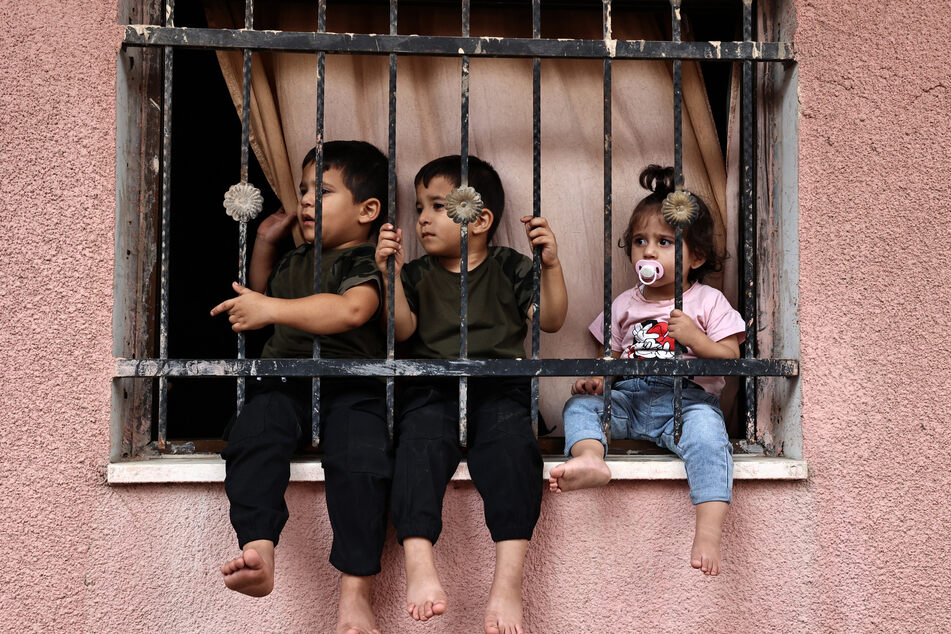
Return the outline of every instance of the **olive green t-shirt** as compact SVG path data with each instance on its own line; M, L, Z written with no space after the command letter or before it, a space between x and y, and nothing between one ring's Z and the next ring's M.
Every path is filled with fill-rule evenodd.
M348 290L363 283L372 283L378 291L382 288L382 280L374 259L375 247L370 243L344 249L324 251L321 258L321 292L343 294ZM268 282L267 296L286 299L305 297L313 294L314 264L314 252L311 244L304 244L285 255L275 267ZM378 322L379 307L375 315L360 327L341 333L319 336L321 358L383 358L385 351L385 341ZM274 334L266 341L261 358L312 358L313 335L302 330L282 325L274 325Z
M489 247L487 258L468 274L468 354L470 358L518 358L524 356L524 341L527 330L526 320L532 294L532 260L509 247ZM427 255L405 265L400 273L409 308L417 315L417 330L407 342L404 353L407 358L459 358L460 274L447 271L434 256Z

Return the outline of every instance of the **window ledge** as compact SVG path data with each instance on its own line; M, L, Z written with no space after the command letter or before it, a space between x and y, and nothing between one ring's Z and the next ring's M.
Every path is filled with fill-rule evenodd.
M189 483L211 483L224 481L225 463L219 456L200 455L188 456L164 457L108 464L108 484ZM641 456L610 456L607 461L615 480L685 480L686 476L682 460L670 455L645 455ZM804 460L756 455L735 455L734 480L802 480L807 478L807 464ZM324 482L324 471L319 460L292 460L290 478L292 482ZM459 481L471 480L467 464L462 462L451 479ZM548 477L550 469L564 461L559 457L547 455L544 464L544 478Z

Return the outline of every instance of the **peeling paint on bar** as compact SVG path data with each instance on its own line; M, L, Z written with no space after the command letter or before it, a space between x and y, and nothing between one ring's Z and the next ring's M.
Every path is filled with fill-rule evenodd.
M784 61L794 61L795 49L787 43L742 41L724 42L678 42L647 40L613 40L609 37L598 40L569 39L493 38L442 36L388 35L195 28L189 29L146 25L128 25L125 29L124 46L167 46L187 48L240 49L310 52L320 51L349 54L396 54L446 56L572 58L661 59Z
M300 376L396 376L538 376L543 377L560 376L623 375L646 376L798 376L800 363L795 359L666 359L444 359L440 360L386 359L173 359L151 358L147 359L116 359L115 378L137 377Z

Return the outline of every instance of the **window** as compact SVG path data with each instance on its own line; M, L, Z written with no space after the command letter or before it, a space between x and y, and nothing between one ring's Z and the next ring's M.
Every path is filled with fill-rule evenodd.
M252 59L273 78L284 67L266 51L282 51L313 66L314 109L282 120L310 117L329 139L353 135L390 150L392 211L408 209L408 195L396 195L397 169L401 185L428 158L457 151L485 154L503 171L505 150L512 150L505 194L546 217L572 189L581 189L588 208L553 220L565 263L579 263L600 286L595 302L606 306L625 286L623 257L614 245L638 192L630 169L647 154L668 165L724 165L720 192L702 190L737 221L722 230L738 267L722 283L744 290L738 298L750 335L741 360L596 360L584 327L594 316L586 304L574 300L576 289L592 289L583 275L569 280L569 321L555 340L528 338L529 359L441 361L422 364L427 373L539 375L545 417L556 420L565 392L566 377L593 374L725 374L743 377L731 434L739 451L801 458L798 417L796 297L796 71L783 2L673 2L547 2L405 2L342 2L230 3L214 0L163 5L141 0L119 17L127 26L119 71L119 149L117 229L113 462L156 455L218 451L222 429L241 402L241 378L254 375L337 375L362 372L397 377L409 367L391 354L385 362L343 362L333 359L255 361L266 332L236 338L223 324L206 317L208 309L229 294L228 282L241 276L256 224L239 225L224 214L220 197L238 178L255 183L266 197L265 211L281 204L268 184L274 168L256 161L250 124L259 95L249 100ZM378 117L345 110L353 95L333 82L344 73L360 73L359 84L376 96ZM638 111L642 70L666 76L672 90L650 94L677 106ZM634 122L648 117L671 143L646 142L635 154ZM313 136L287 144L292 167L313 143ZM406 94L431 91L408 124ZM611 450L619 456L651 451L642 443L616 442ZM228 53L241 56L237 80L222 80ZM451 136L440 123L427 139L425 125L433 120L454 122ZM541 438L544 453L561 453L558 438ZM485 77L511 77L502 95ZM703 145L696 120L706 117L709 143ZM468 122L471 99L471 118L494 117L487 127Z

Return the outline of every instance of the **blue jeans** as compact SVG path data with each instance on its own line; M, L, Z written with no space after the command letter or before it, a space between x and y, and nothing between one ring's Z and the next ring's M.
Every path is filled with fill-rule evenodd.
M684 460L692 504L714 501L731 502L733 473L732 450L717 397L700 388L685 382L683 392L683 427L680 444L674 444L673 395L673 378L656 376L628 378L614 383L611 393L611 437L619 439L647 439L672 451ZM563 415L565 430L565 454L569 456L571 447L581 439L599 439L607 452L607 443L602 428L603 397L591 395L574 395L565 404Z

